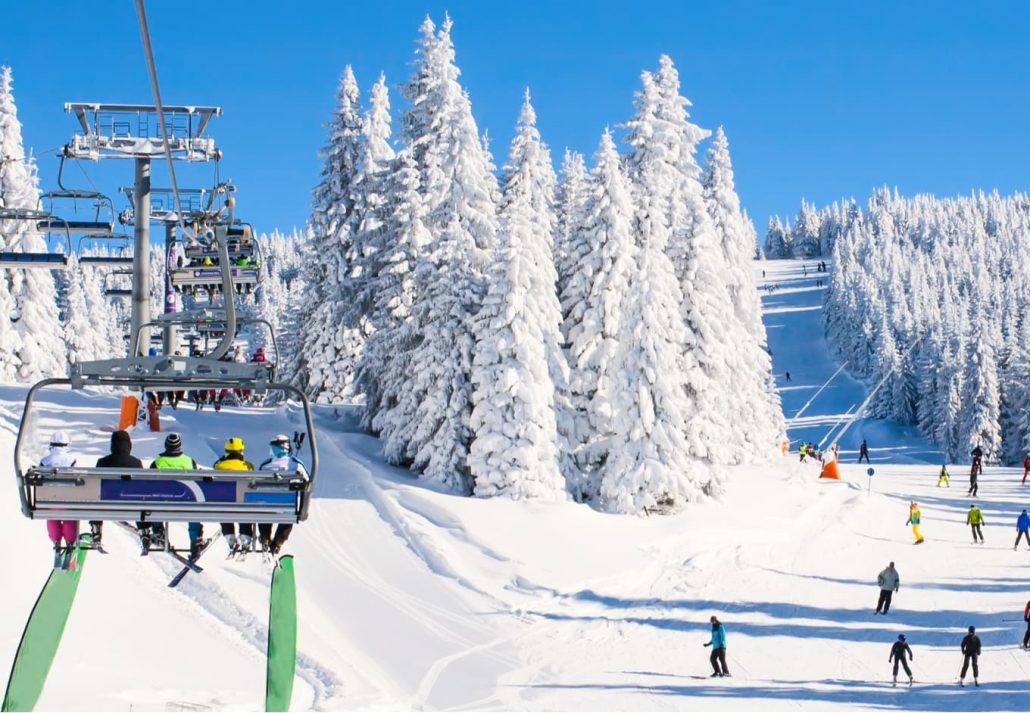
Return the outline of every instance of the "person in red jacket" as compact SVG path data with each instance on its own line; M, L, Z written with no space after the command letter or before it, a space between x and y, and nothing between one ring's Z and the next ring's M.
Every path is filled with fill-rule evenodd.
M1030 473L1030 454L1029 452L1023 462L1024 468L1024 474L1022 480L1022 484L1026 484L1027 478Z
M1030 601L1028 601L1024 611L1024 618L1027 624L1027 628L1024 637L1022 645L1024 649L1030 649Z

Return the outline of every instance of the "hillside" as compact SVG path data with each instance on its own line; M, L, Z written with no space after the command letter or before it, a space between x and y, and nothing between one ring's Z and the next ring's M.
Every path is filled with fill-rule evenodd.
M300 662L293 702L295 709L825 709L830 708L1023 709L1030 655L1016 648L1024 627L1019 619L1027 597L1027 552L1013 552L1014 520L1028 498L1014 469L986 468L979 497L991 545L971 546L965 522L965 469L955 465L951 489L935 489L938 454L927 442L888 422L860 421L842 440L843 482L819 482L817 466L798 463L794 451L773 468L737 468L721 501L696 506L675 517L634 518L603 514L573 503L547 504L461 498L434 490L378 460L376 441L358 431L353 409L319 409L317 422L322 465L311 515L287 544L297 560ZM162 710L192 706L255 711L262 705L268 572L256 557L242 563L223 561L219 545L176 591L164 586L177 567L157 554L141 559L130 536L109 525L105 536L110 555L90 554L71 619L39 710ZM762 297L786 416L791 417L835 369L821 337L818 288L799 262L768 262L757 265L779 289ZM22 627L51 563L43 526L19 516L15 488L0 490L0 532L16 575L3 588L4 616L0 624L0 668L8 670ZM274 409L162 412L163 426L182 433L187 452L204 464L214 461L228 435L242 435L251 458L260 457L271 434L295 430L298 414ZM86 459L102 454L117 410L113 396L54 392L32 427L35 456L56 427L74 434L73 448ZM863 385L841 376L813 402L793 437L816 441L866 394ZM955 683L962 632L974 623L985 642L980 690L961 690ZM891 689L887 653L898 633L906 633L913 648L917 689ZM708 619L714 613L726 623L731 679L708 680ZM0 388L0 457L9 460L24 388ZM888 617L875 617L876 574L894 559L903 583ZM922 505L926 543L915 549L905 521L910 497ZM147 461L159 452L163 435L138 431L134 451ZM870 493L866 467L853 464L860 439L868 438L875 470ZM172 529L185 542L185 526Z

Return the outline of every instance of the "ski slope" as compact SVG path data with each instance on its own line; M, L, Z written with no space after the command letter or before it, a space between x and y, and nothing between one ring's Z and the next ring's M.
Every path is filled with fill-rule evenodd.
M1026 708L1030 654L1016 648L1024 629L1020 617L1030 589L1025 578L1030 552L1012 550L1015 517L1030 499L1015 470L986 468L979 491L989 545L973 546L965 526L965 468L955 466L951 489L936 489L937 451L910 431L885 422L859 421L842 440L843 482L820 482L816 465L798 463L795 452L770 468L736 468L723 498L672 517L634 518L603 514L573 503L519 503L454 497L380 462L376 441L358 430L353 407L319 408L317 424L322 465L309 520L296 529L286 548L296 555L300 651L294 709L824 710L828 709L1013 710ZM257 710L262 706L269 571L257 558L228 563L219 543L175 591L165 585L179 567L158 553L142 559L131 536L108 524L104 537L110 555L92 554L39 710ZM761 263L778 291L764 297L775 371L792 371L792 383L780 383L785 411L790 417L836 369L820 336L819 291L798 261ZM11 572L0 595L0 669L8 669L25 620L51 563L44 525L20 517L14 484L0 490L0 530ZM182 434L186 452L210 465L228 435L243 436L250 460L261 460L270 436L299 428L299 413L281 409L227 409L220 413L164 410L161 424ZM41 455L52 429L67 430L84 462L104 453L118 405L112 395L47 391L32 428L32 454ZM818 441L865 392L863 385L841 376L816 399L790 437ZM980 689L960 689L955 682L961 659L957 643L973 623L984 642ZM887 654L898 633L906 633L914 652L915 689L891 688ZM731 679L708 679L708 617L716 613L726 625ZM0 387L0 458L9 460L25 387ZM888 617L874 616L877 574L891 559L897 563L902 585ZM925 544L915 548L905 525L910 497L922 505ZM136 430L134 452L148 462L160 451L164 435ZM852 452L867 437L876 471L871 483ZM185 543L185 526L173 526L173 537Z

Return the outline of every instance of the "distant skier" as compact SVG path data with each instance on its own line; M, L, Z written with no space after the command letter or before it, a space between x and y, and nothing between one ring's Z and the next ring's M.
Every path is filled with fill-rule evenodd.
M877 580L880 590L880 594L875 614L888 614L892 599L892 595L898 591L900 587L900 576L898 572L895 568L895 564L892 560L887 567L879 573Z
M131 455L132 443L129 433L123 430L112 432L110 443L110 454L99 459L96 464L96 468L139 469L143 469L143 463L137 458ZM102 532L102 521L91 521L93 544L100 545ZM159 523L156 528L161 528Z
M909 678L909 685L911 686L913 682L913 675L908 663L907 659L914 660L914 656L907 642L904 634L899 634L898 639L892 646L888 661L893 660L893 685L896 686L899 666L903 667Z
M1030 454L1029 452L1023 462L1024 468L1024 472L1022 480L1022 484L1026 484L1027 478L1030 474Z
M170 433L164 440L164 451L155 458L150 467L159 470L195 470L200 469L193 458L183 453L181 437L178 433ZM165 534L160 524L153 527L153 533L147 523L139 523L141 538L142 555L147 555L152 541L156 544L163 540ZM203 530L202 524L198 522L189 522L188 527L192 550L194 543L201 538Z
M47 520L46 525L49 538L53 544L54 550L54 564L55 568L63 565L64 559L70 559L72 549L77 541L79 524L77 520ZM56 431L51 435L48 454L42 458L39 465L43 468L57 468L74 467L77 459L69 453L70 440L64 431ZM61 543L62 537L65 543L65 558L61 557Z
M979 471L976 465L974 465L970 474L970 486L966 496L977 497L978 493L978 477Z
M863 456L865 459L867 464L870 462L867 442L864 438L860 445L860 453L858 463L862 462Z
M918 505L915 501L911 501L910 506L910 514L906 525L911 525L915 539L914 544L921 544L924 540L919 531L921 515Z
M1023 640L1022 647L1025 649L1030 649L1030 601L1028 601L1024 611L1024 619L1027 625L1025 634Z
M785 381L789 383L792 379L791 380L791 375L789 371L785 371Z
M1017 550L1021 539L1025 537L1027 541L1028 547L1030 547L1030 516L1025 508L1017 519L1016 527L1017 529L1017 538L1013 549Z
M972 463L971 468L971 475L973 474L977 475L982 473L982 463L983 451L980 445L977 445L971 452Z
M799 445L800 462L804 462L807 453L808 447L806 443L802 441Z
M981 526L986 524L982 513L978 506L972 504L967 514L967 524L971 526L973 537L973 544L977 543L978 539L980 544L984 543Z
M975 686L979 687L978 678L978 658L981 652L981 642L979 638L975 633L975 626L969 626L968 633L963 639L961 643L961 649L964 658L960 674L959 682L960 686L964 686L964 679L971 662Z
M950 488L950 480L948 472L946 466L946 464L942 464L939 475L937 483L937 487L940 487L942 483L947 487Z
M725 629L723 625L716 616L712 616L710 620L712 627L712 633L711 640L703 645L706 647L711 646L712 650L710 657L710 662L714 670L712 677L717 677L730 676L727 666L726 659L726 642Z
M270 443L270 457L260 464L259 470L266 471L288 472L295 471L307 480L308 472L304 463L291 454L291 446L290 439L284 434L277 434ZM273 555L278 553L287 540L294 525L287 523L280 523L277 527L274 536L272 536L272 523L263 523L258 525L261 541ZM303 440L298 438L299 443Z

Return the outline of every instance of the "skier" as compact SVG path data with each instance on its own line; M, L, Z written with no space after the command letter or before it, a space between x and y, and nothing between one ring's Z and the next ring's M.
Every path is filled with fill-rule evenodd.
M110 441L110 454L99 459L96 464L96 468L143 469L143 464L139 459L131 455L132 445L131 438L127 431L120 430L112 433ZM92 537L94 545L99 545L101 541L103 521L91 521ZM162 525L155 526L160 530Z
M976 475L982 473L982 463L983 451L980 445L977 445L971 452L972 462L971 471L971 475Z
M726 662L726 639L724 626L714 614L710 619L712 627L712 635L710 641L704 644L705 647L712 646L712 651L710 657L710 662L714 670L712 677L730 677Z
M940 487L942 483L947 487L950 488L950 481L948 472L946 466L946 464L942 464L937 483L937 487Z
M898 592L900 585L900 576L898 572L895 568L895 564L892 560L886 568L878 574L877 582L881 590L875 614L887 615L890 607L893 593Z
M921 515L918 505L915 501L911 501L910 506L910 514L906 525L911 525L915 539L914 544L919 544L925 540L921 535L919 530Z
M294 470L307 480L308 472L304 463L291 454L291 446L290 439L284 434L277 434L270 443L270 449L271 457L260 463L259 470L266 471L289 472ZM272 525L268 523L263 523L258 526L261 540L264 546L275 556L287 540L294 525L287 523L280 523L277 527L273 538L272 533Z
M975 633L975 626L968 626L968 633L963 639L961 643L961 648L964 658L959 680L959 684L964 687L964 678L971 662L975 686L979 687L978 678L978 657L981 652L981 642L979 638Z
M967 524L971 526L973 537L973 544L977 543L978 539L980 544L984 543L981 526L986 524L981 510L974 504L972 504L967 514Z
M909 685L911 686L913 682L913 675L906 658L914 660L914 656L907 642L904 634L899 634L898 639L892 646L888 661L893 660L893 685L896 686L899 666L903 667L909 678Z
M978 476L979 472L978 465L975 461L970 474L970 486L966 496L977 497L978 493Z
M1026 485L1027 478L1030 474L1030 454L1029 452L1023 462L1024 468L1024 474L1022 480L1022 484Z
M1028 601L1024 611L1024 619L1027 625L1026 632L1024 636L1022 645L1024 649L1030 649L1030 601Z
M164 450L152 463L150 467L154 469L165 470L198 470L199 468L195 460L183 453L181 438L178 433L169 433L164 442ZM198 522L189 522L188 527L191 553L199 548L203 530L202 524ZM148 554L152 535L141 527L141 537L142 555Z
M1017 529L1017 538L1013 549L1017 551L1020 540L1025 537L1027 541L1028 547L1030 547L1030 516L1025 508L1017 519L1016 527Z
M867 443L864 438L860 445L860 453L858 463L861 463L863 456L866 460L867 465L870 462L869 457L868 447Z
M804 462L807 451L807 445L803 440L799 445L800 462Z
M224 445L225 454L213 464L214 469L219 470L250 471L255 470L254 465L245 459L244 454L245 445L242 438L234 436L228 439ZM226 539L231 554L249 550L253 537L253 523L239 523L239 538L237 539L235 523L221 523L221 531Z
M791 375L789 371L785 371L785 381L787 382L791 382Z
M78 536L78 520L46 520L48 536L54 546L54 564L55 568L63 565L65 559L70 559L71 553ZM69 440L66 434L60 430L52 434L49 445L49 453L41 459L40 464L41 468L72 467L76 466L76 460L69 452ZM61 557L61 543L62 537L65 543L64 558Z

